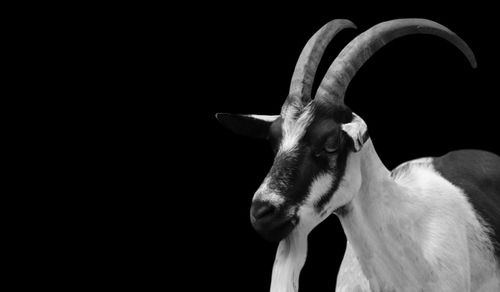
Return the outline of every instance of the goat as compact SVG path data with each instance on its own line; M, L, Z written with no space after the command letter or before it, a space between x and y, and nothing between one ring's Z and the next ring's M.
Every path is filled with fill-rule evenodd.
M394 39L411 34L428 34L440 37L450 42L464 54L472 66L476 67L475 56L467 44L448 28L427 19L398 19L378 24L359 35L344 48L330 66L313 99L311 99L312 84L318 64L327 45L338 32L346 28L356 28L349 20L333 20L316 32L302 51L294 71L289 93L279 116L216 114L217 120L237 133L268 139L276 156L268 174L254 195L250 215L253 227L266 239L279 242L272 274L271 292L298 291L298 278L307 255L307 237L311 230L332 213L338 216L348 241L337 279L336 291L500 291L500 249L496 245L500 235L500 157L492 153L476 150L464 150L451 152L441 157L418 159L404 163L391 172L383 164L376 152L364 121L344 104L344 94L349 83L360 68L376 51Z

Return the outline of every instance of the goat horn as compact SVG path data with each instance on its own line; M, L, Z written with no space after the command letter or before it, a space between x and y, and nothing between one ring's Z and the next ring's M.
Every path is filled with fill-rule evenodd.
M341 52L329 68L316 93L316 97L320 102L343 103L345 91L349 83L360 68L375 52L388 43L393 40L406 35L415 34L426 34L435 35L445 39L457 47L467 58L474 69L477 65L475 57L469 46L458 36L447 28L435 22L424 19L397 19L378 24L374 26L358 36L347 45Z
M283 108L284 111L289 103L298 106L302 106L311 100L311 94L314 77L319 63L326 47L338 32L346 28L357 28L351 21L344 19L335 19L326 24L311 37L303 49L297 62L294 71L291 82L289 94Z

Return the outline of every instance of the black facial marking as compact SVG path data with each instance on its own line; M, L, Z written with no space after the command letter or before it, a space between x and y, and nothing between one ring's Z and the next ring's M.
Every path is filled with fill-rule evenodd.
M315 204L316 211L319 213L321 212L337 190L344 175L348 156L353 148L353 143L346 133L341 130L341 124L351 122L353 117L351 110L347 107L343 105L338 105L326 107L319 105L314 108L315 121L311 125L311 135L316 139L320 139L317 147L324 147L324 143L333 136L337 142L336 151L332 154L326 153L322 157L327 165L327 169L333 174L333 181L330 188Z
M333 195L337 190L341 181L344 176L347 162L347 158L350 152L352 146L349 145L349 139L343 135L347 135L343 132L339 134L343 137L340 142L338 148L337 153L334 158L335 162L332 169L330 170L333 174L333 181L332 185L328 191L315 203L315 207L318 213L322 211L326 204L329 202Z
M348 155L354 148L353 140L342 129L342 124L351 122L353 118L352 112L344 105L331 105L327 108L321 104L314 103L301 109L292 118L296 121L301 119L300 114L308 114L312 120L306 127L296 146L289 150L278 151L283 137L283 120L280 116L269 127L267 137L276 155L272 166L268 174L268 183L265 191L274 193L282 198L284 202L276 206L270 218L260 218L252 223L259 233L270 240L282 240L298 223L299 218L297 212L309 193L312 181L321 175L330 172L333 176L333 181L327 193L322 196L313 206L318 213L325 212L324 208L338 188L344 174ZM308 120L302 118L301 122ZM343 212L340 208L337 212Z
M269 174L272 178L269 184L269 188L284 196L285 204L289 206L294 206L300 204L304 200L309 188L309 183L317 173L321 173L322 169L319 165L312 162L310 158L311 154L310 148L308 147L299 146L292 154L287 152L278 154L271 169Z
M269 188L284 197L286 206L297 206L306 199L312 181L321 174L329 172L333 174L333 182L328 192L316 202L314 207L320 212L329 201L336 190L345 172L347 157L353 147L352 141L341 129L341 124L350 122L352 118L352 113L348 107L339 105L335 107L326 108L319 105L312 105L311 112L313 119L302 137L298 142L298 146L291 152L278 153L269 174L270 178ZM277 149L282 138L281 127L283 121L279 119L273 123L270 129L269 139L273 148Z

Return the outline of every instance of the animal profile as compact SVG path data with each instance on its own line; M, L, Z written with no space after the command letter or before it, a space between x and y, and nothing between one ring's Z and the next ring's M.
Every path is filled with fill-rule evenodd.
M298 278L307 256L307 235L330 214L335 214L339 219L348 241L343 260L337 278L336 291L500 291L500 164L500 157L493 153L477 150L461 150L451 152L441 157L422 158L404 163L392 171L388 170L379 158L369 134L367 124L344 103L344 96L350 82L365 62L383 46L406 35L419 34L433 35L448 41L461 51L474 69L477 61L470 47L456 34L442 25L426 19L398 19L380 23L360 34L344 47L325 74L313 98L312 86L318 66L326 47L339 31L356 28L352 21L340 19L327 23L310 38L301 53L294 70L288 95L278 115L256 115L217 114L217 118L222 124L236 133L268 140L275 155L274 163L253 197L249 219L256 231L266 239L279 242L272 274L271 292L286 291L298 291Z

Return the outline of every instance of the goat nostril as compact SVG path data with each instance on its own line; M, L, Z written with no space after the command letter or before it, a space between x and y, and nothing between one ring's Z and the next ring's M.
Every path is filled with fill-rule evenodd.
M275 212L277 208L273 205L269 203L256 203L252 208L252 216L254 220L257 220L270 216L275 213Z

